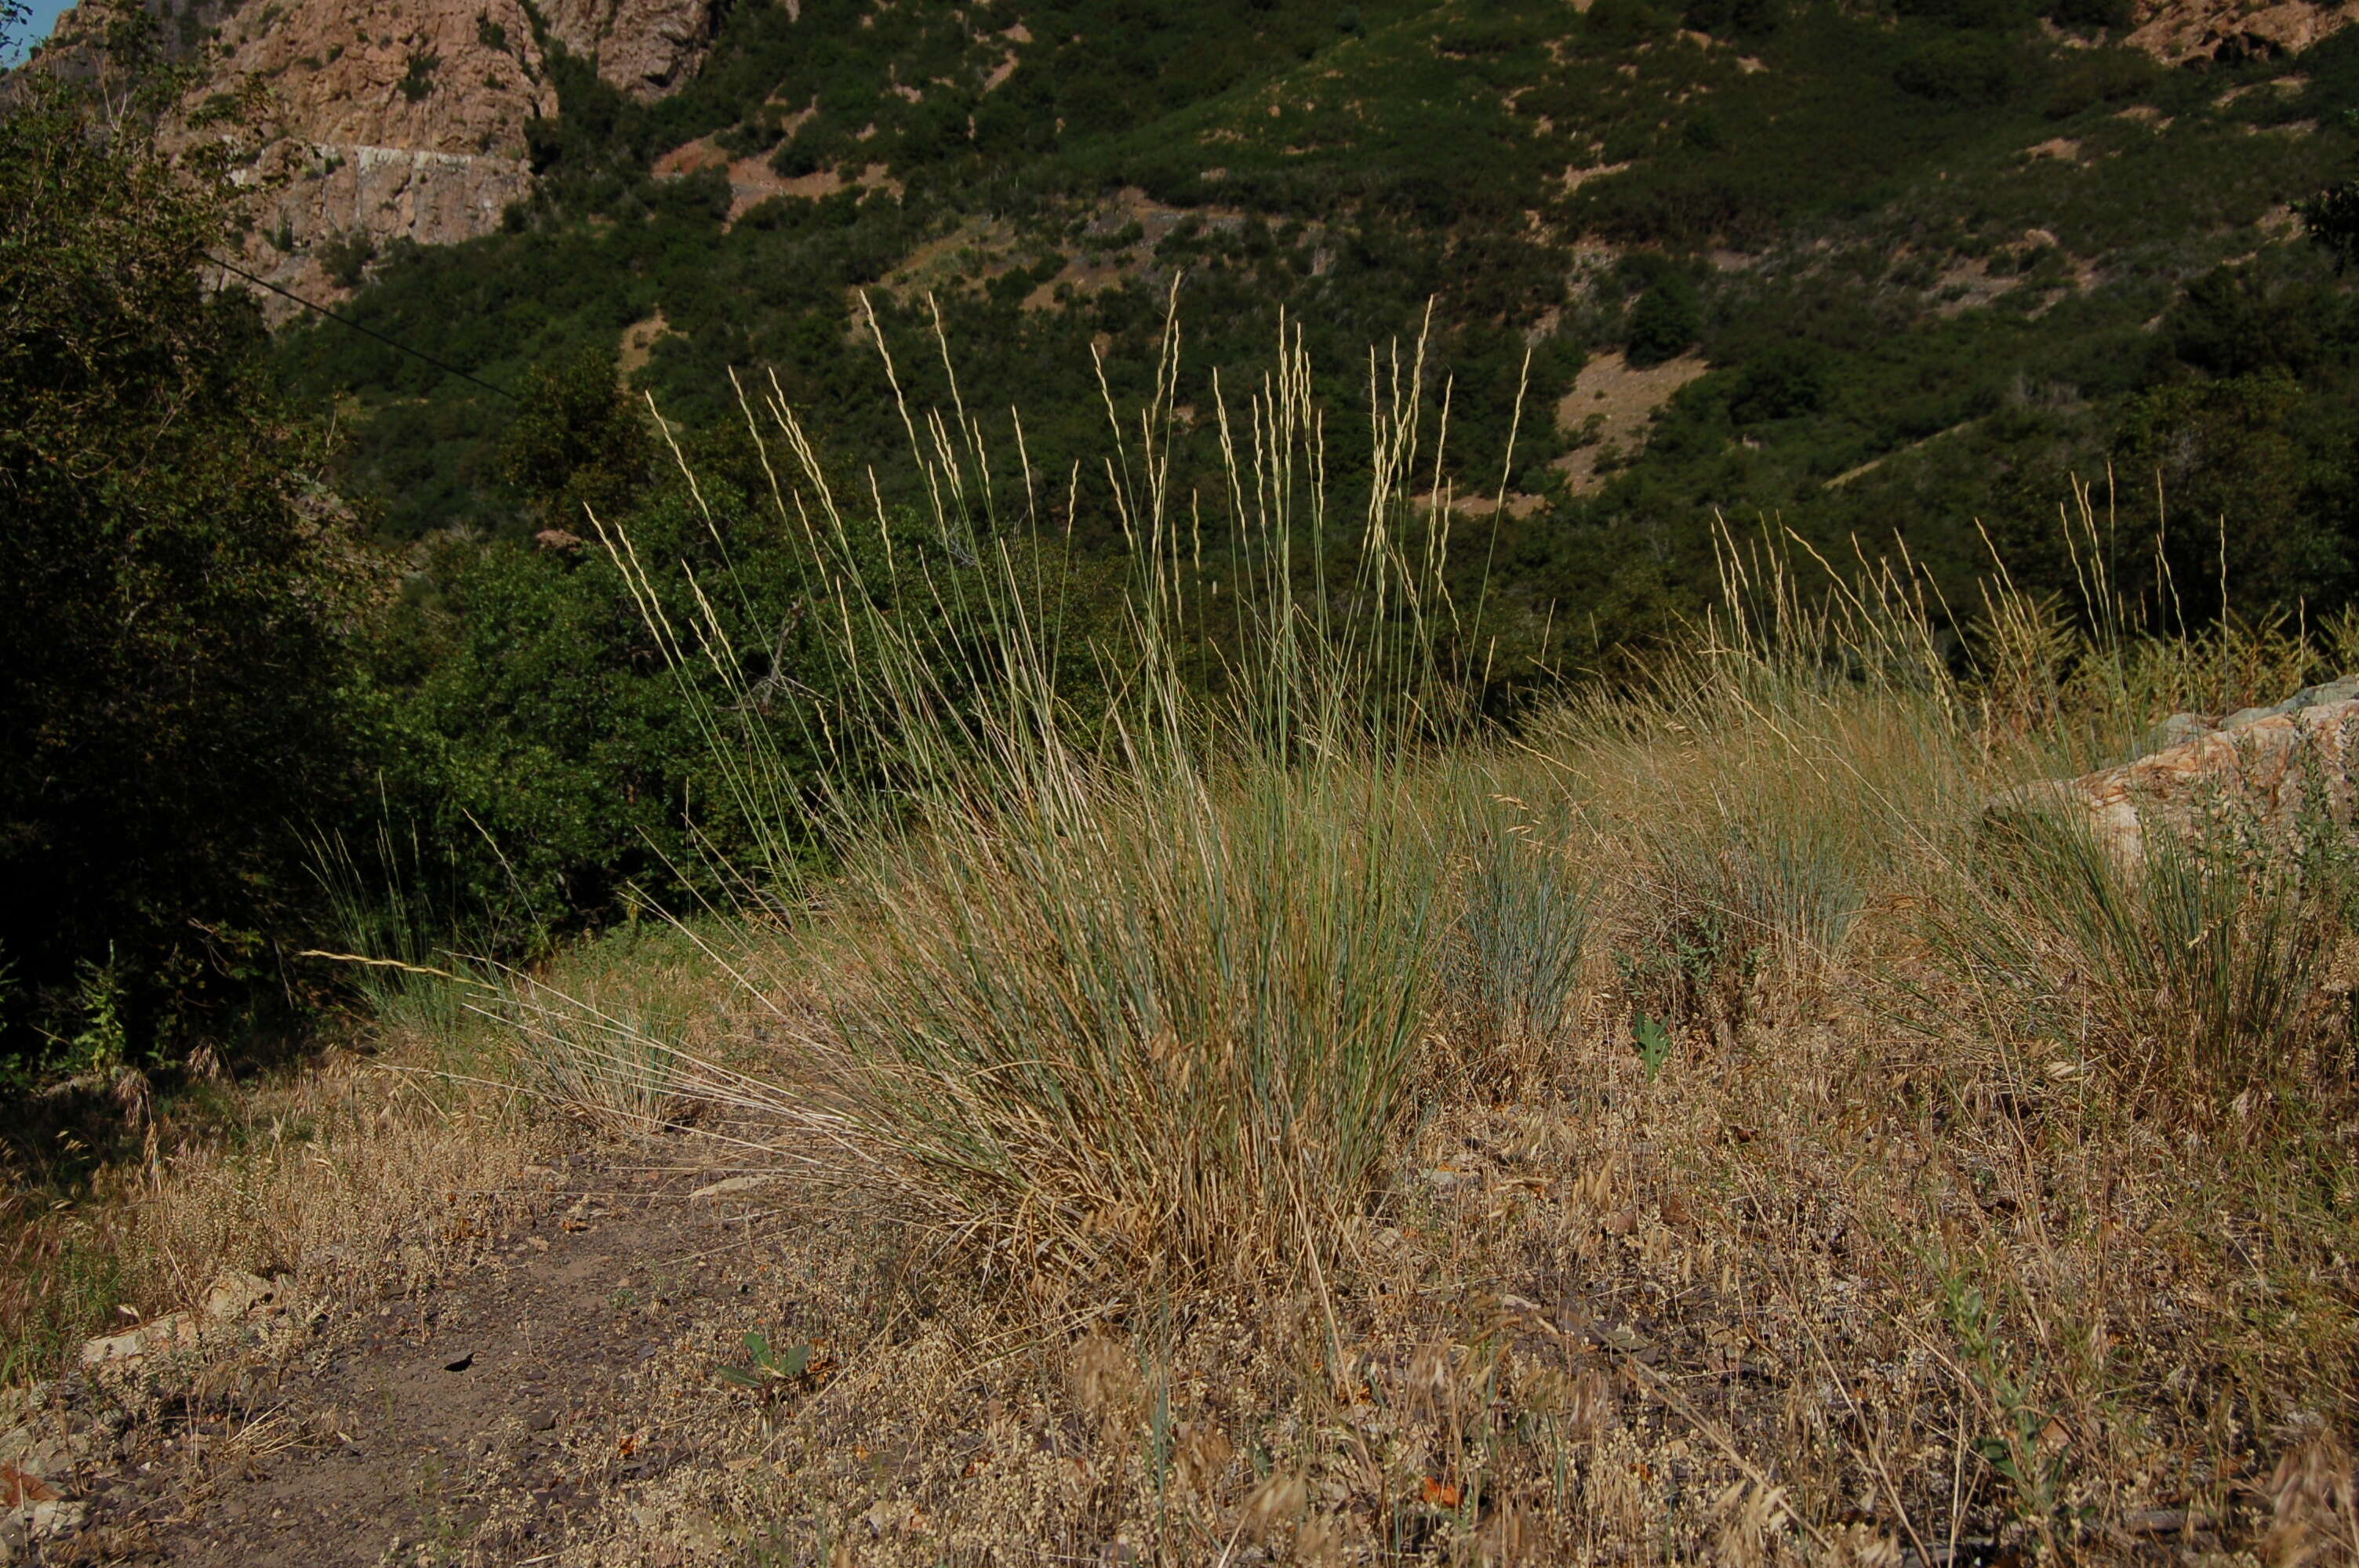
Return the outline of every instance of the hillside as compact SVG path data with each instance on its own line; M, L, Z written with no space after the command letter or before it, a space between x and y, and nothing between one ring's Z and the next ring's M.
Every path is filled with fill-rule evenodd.
M849 352L864 292L891 332L922 336L933 296L978 405L1023 402L1042 471L1062 471L1096 414L1091 343L1118 376L1142 374L1175 277L1199 406L1213 367L1237 372L1272 342L1283 311L1336 370L1436 312L1430 362L1450 378L1461 490L1496 489L1524 351L1533 357L1500 551L1533 614L1593 630L1586 658L1695 607L1711 514L1774 514L1825 549L1902 542L1966 600L1985 557L1974 518L2011 548L2034 548L2071 475L2116 470L2136 512L2150 511L2155 453L2170 449L2182 594L2215 552L2197 538L2227 512L2243 603L2332 609L2350 591L2346 312L2321 261L2297 245L2288 206L2348 171L2356 76L2333 9L2037 17L2001 5L1911 4L1886 14L1819 6L1487 5L1262 5L882 13L854 4L740 7L672 68L625 65L567 16L473 18L308 71L335 8L321 1L234 26L233 71L265 73L321 146L372 137L469 163L446 211L431 180L354 200L355 161L257 224L295 278L357 281L356 319L500 385L579 349L604 350L692 429L728 425L727 370L768 368L844 449L877 451L896 434L870 355ZM521 498L490 472L502 402L331 324L296 324L282 360L300 399L342 398L345 481L381 506L386 535L530 532ZM1580 368L1624 352L1696 364L1661 416L1584 448L1588 411L1565 401ZM2247 486L2221 431L2254 431L2280 471ZM385 105L368 128L329 125L305 105L318 93ZM414 104L379 78L434 57ZM1084 489L1081 527L1103 534L1111 519Z
M1787 0L1319 4L1254 0L1196 6L1092 0L1040 10L674 3L356 9L338 0L170 11L168 43L196 70L161 121L165 146L235 181L234 268L255 278L276 409L320 446L314 503L349 520L375 582L375 610L353 623L348 777L453 856L449 881L538 940L690 889L718 786L594 539L593 510L731 575L744 639L806 657L809 558L739 400L784 399L832 462L864 476L908 549L929 550L929 482L902 454L932 410L998 454L964 514L985 538L1053 540L1075 575L1058 612L1085 639L1118 619L1129 481L1103 466L1107 409L1157 403L1169 497L1195 520L1185 573L1208 595L1244 571L1223 455L1281 333L1310 355L1339 438L1415 384L1440 446L1418 484L1454 518L1440 653L1505 718L1577 681L1625 679L1706 611L1723 569L1718 530L1797 543L1830 562L1906 559L1961 670L1986 652L1985 596L1998 582L2083 603L2087 580L2055 521L2079 484L2108 519L2104 615L2158 631L2332 622L2359 589L2359 319L2329 253L2306 240L2294 208L2352 175L2359 137L2359 36L2343 7L1900 0L1887 8ZM1377 454L1335 438L1325 476L1345 516L1369 504ZM1301 589L1343 609L1315 540L1288 556ZM1225 653L1211 632L1190 678L1217 681Z
M335 0L258 6L167 7L166 51L194 66L159 122L167 150L234 180L234 216L203 273L269 325L245 406L306 449L303 499L369 581L368 610L337 622L348 671L318 676L340 725L315 773L342 802L310 811L368 841L422 824L448 894L523 951L658 900L714 895L703 847L746 838L590 517L660 542L677 592L725 577L736 638L774 651L777 681L826 693L845 676L814 643L806 516L766 500L775 465L740 405L783 399L821 452L886 506L882 557L973 569L975 547L935 537L912 431L963 432L994 454L961 514L981 539L1060 562L1059 630L1087 644L1120 621L1135 475L1106 467L1107 409L1157 406L1156 460L1192 528L1182 576L1209 598L1249 572L1224 462L1283 331L1320 374L1337 518L1369 505L1379 454L1346 438L1414 384L1433 451L1416 485L1453 519L1434 651L1509 720L1578 684L1630 679L1710 609L1726 565L1720 535L1798 545L1832 563L1905 559L1955 674L1990 655L1987 594L2002 584L2158 633L2332 623L2359 589L2359 324L2350 292L2294 209L2354 173L2359 39L2344 6L1957 0L1439 4L1092 0L1043 10L645 3L357 11ZM2101 604L2056 521L2079 484L2107 520ZM1341 614L1352 590L1315 537L1288 546L1295 590ZM1208 622L1188 678L1215 686L1232 652ZM35 984L49 1011L82 1006L63 959Z
M2359 258L2359 33L2334 9L1697 3L1008 5L353 11L299 0L253 10L113 14L0 90L0 1552L56 1563L1002 1565L1727 1563L1742 1568L2307 1567L2359 1563L2359 665L2350 262ZM240 272L331 296L335 319L254 298Z

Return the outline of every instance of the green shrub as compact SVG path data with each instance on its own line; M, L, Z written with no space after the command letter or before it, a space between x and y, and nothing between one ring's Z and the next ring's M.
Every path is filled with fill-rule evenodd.
M1776 31L1784 18L1787 7L1783 0L1690 0L1681 17L1687 27L1716 36L1731 36L1757 40Z
M2049 19L2068 29L2100 31L2110 33L2126 31L2132 24L2135 13L2129 0L2054 0L2041 13Z
M1729 392L1727 407L1732 419L1741 425L1793 417L1818 412L1825 405L1830 390L1830 373L1826 357L1808 344L1777 348L1743 366Z
M1647 288L1631 310L1626 341L1627 359L1632 365L1649 366L1678 357L1694 343L1702 327L1701 296L1693 281L1681 272L1667 272Z
M0 508L10 521L10 566L0 580L0 956L22 989L0 1001L0 1064L11 1076L34 1069L57 1042L99 1027L83 979L103 970L106 1020L130 1065L169 1057L204 1025L239 1016L279 984L272 949L299 930L308 889L298 826L342 812L358 784L342 630L362 605L355 561L335 502L310 481L320 456L274 396L262 370L263 331L248 299L212 289L206 254L230 246L228 181L202 157L174 168L139 126L157 103L136 103L109 136L91 135L96 92L38 70L17 78L0 110L0 291L11 302L0 335Z
M1961 106L1987 106L2004 102L2014 90L2022 73L2016 46L2007 38L1979 33L1963 33L1930 41L1904 59L1894 70L1894 81L1906 92L1938 103Z
M425 51L413 51L408 58L404 75L397 84L406 101L414 104L419 103L432 92L434 77L440 63L439 55Z
M1658 37L1670 29L1673 17L1648 0L1597 0L1582 16L1584 35L1601 46L1611 48L1627 47Z
M312 254L331 282L346 290L358 288L364 280L368 264L375 258L378 252L374 237L364 231L347 231L335 233L312 246Z

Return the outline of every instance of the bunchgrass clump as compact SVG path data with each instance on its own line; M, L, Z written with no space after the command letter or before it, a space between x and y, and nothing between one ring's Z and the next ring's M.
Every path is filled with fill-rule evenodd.
M2221 834L2188 836L2159 827L2145 835L2145 852L2133 863L2081 822L2041 814L1995 814L1984 824L1968 878L1930 923L1934 949L1953 979L1983 999L2003 1033L2041 1038L2114 1069L2137 1088L2201 1097L2288 1081L2305 1047L2295 1038L2345 925L2347 891L2336 867L2305 860L2289 841L2253 842Z
M1093 1276L1141 1265L1283 1270L1332 1248L1388 1153L1439 968L1436 846L1381 773L1321 768L1298 774L1264 771L1225 784L1092 783L1081 825L1022 808L939 824L840 879L814 957L831 979L799 1042L817 1071L813 1102L884 1154L940 1218L1016 1260Z
M1449 834L1412 795L1421 758L1459 722L1429 652L1446 616L1447 502L1409 499L1438 458L1421 434L1420 361L1396 362L1379 395L1368 510L1352 539L1330 540L1322 414L1298 341L1241 406L1212 395L1230 481L1220 548L1225 595L1207 592L1201 514L1167 491L1180 349L1175 318L1148 407L1112 421L1105 480L1133 548L1124 623L1088 645L1067 644L1038 516L997 517L991 497L1036 492L1016 426L1004 472L984 426L960 407L907 419L940 558L868 548L904 518L847 515L818 450L776 393L745 407L750 431L785 456L772 503L806 532L814 596L842 632L843 697L795 709L802 753L839 760L815 778L787 778L775 736L709 701L698 709L750 820L777 822L777 849L735 876L763 907L806 922L823 982L804 1007L774 1000L764 1030L788 1047L773 1072L710 1073L699 1092L816 1132L929 1217L1016 1268L1092 1277L1129 1270L1321 1272L1348 1243L1397 1130L1447 956ZM676 626L622 532L603 535L673 658L751 686L698 586L696 610ZM824 844L832 874L809 881L789 836ZM1340 562L1351 591L1327 590Z
M1439 773L1426 787L1451 814L1447 826L1457 892L1456 941L1450 969L1456 1030L1465 1037L1453 1064L1463 1080L1511 1084L1539 1070L1579 1011L1598 900L1593 838L1561 784L1526 766L1511 786L1529 792L1533 801L1514 794L1503 769Z

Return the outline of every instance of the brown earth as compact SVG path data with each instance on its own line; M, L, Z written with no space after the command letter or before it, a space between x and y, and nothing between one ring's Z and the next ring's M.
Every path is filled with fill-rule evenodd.
M1609 454L1625 454L1642 442L1644 429L1655 412L1680 389L1710 368L1701 357L1690 354L1647 368L1632 367L1619 351L1593 360L1578 373L1573 387L1560 402L1555 416L1560 434L1582 438L1593 432L1593 438L1554 460L1552 465L1567 473L1569 488L1577 494L1601 489L1605 481L1599 460Z
M900 182L891 178L888 165L872 162L853 172L834 166L798 177L781 176L772 166L767 154L734 158L709 135L673 149L656 159L651 171L658 179L679 178L707 169L724 170L733 196L725 225L733 225L753 208L777 196L819 200L847 189L879 189L897 198L904 189Z
M473 1263L386 1291L292 1300L233 1347L118 1375L103 1370L60 1384L52 1402L107 1437L77 1471L48 1480L88 1509L80 1532L47 1543L47 1563L334 1568L429 1556L435 1562L513 1563L548 1552L649 1490L687 1457L676 1400L732 1410L712 1370L759 1317L752 1280L766 1269L743 1221L749 1195L690 1202L689 1193L712 1173L650 1170L613 1151L582 1154L479 1206L466 1222L483 1230ZM676 1165L680 1149L651 1152Z

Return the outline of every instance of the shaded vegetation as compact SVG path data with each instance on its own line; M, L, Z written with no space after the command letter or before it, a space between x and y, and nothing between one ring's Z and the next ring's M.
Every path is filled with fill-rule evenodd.
M316 443L280 406L260 357L266 341L249 299L205 287L201 263L227 230L217 168L167 169L121 105L112 135L94 135L92 95L36 73L15 81L0 125L0 297L9 303L0 340L0 503L10 524L10 558L0 592L0 1072L13 1081L74 1074L103 1087L125 1070L168 1057L203 1032L234 1033L278 991L285 946L302 932L308 879L295 825L342 811L357 791L357 744L346 696L364 579L346 547L338 503L318 481ZM148 41L133 18L117 28L116 62Z

